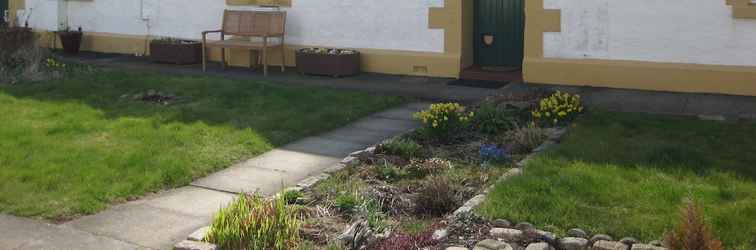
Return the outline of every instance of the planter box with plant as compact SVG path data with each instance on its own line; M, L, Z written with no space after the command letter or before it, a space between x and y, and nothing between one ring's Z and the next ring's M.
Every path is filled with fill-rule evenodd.
M30 28L12 27L4 27L0 29L0 59L4 60L9 56L25 46L29 45L33 42L34 34Z
M355 75L360 73L360 53L354 50L319 48L304 48L296 51L296 61L298 71L303 74L324 75L338 77Z
M62 44L64 52L70 54L75 54L79 53L83 35L82 28L80 27L76 30L71 30L67 26L65 28L57 32Z
M200 62L202 54L202 46L201 42L168 38L164 38L162 39L152 40L150 43L150 57L152 61L156 62L178 64L195 64Z

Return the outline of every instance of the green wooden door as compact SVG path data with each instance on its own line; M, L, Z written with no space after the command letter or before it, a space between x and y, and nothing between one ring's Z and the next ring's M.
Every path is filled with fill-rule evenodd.
M475 10L476 22L474 43L476 44L476 63L481 66L521 66L523 58L524 48L524 0L477 0Z
M6 10L8 10L9 7L8 2L9 4L8 0L0 0L0 23L4 22L4 17Z

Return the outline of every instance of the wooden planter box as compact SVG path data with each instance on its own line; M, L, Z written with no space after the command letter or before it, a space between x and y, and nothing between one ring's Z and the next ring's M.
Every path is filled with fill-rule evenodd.
M64 52L70 54L75 54L79 53L83 35L82 31L61 31L63 32L58 32Z
M324 75L338 77L355 75L360 73L360 56L359 52L354 51L354 53L348 54L324 54L303 52L303 50L297 50L296 55L296 63L297 69L301 74Z
M34 38L34 34L30 28L0 28L0 54L5 55L9 55L13 53L19 49L32 43Z
M159 41L152 41L150 44L150 57L153 62L179 64L196 64L201 61L202 53L202 46L200 42L188 41L173 41L169 42Z

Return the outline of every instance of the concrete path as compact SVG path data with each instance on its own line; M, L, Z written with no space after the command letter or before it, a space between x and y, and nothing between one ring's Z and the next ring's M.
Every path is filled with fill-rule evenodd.
M349 154L385 139L414 128L420 125L411 120L412 114L428 105L424 103L414 103L397 108L374 114L341 128L316 136L305 138L195 181L191 185L115 206L98 214L87 216L59 225L53 225L29 219L0 215L0 250L15 249L171 249L174 244L186 238L188 234L208 224L214 214L219 208L233 200L237 192L258 192L269 195L308 177L315 175L336 164Z

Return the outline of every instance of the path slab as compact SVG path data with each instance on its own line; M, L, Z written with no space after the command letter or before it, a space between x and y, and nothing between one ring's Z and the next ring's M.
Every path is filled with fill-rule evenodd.
M376 117L368 117L359 120L349 125L359 128L367 129L376 131L380 131L400 133L416 128L420 124L414 121L406 120L391 119Z
M176 189L161 194L144 202L144 204L151 207L163 209L198 217L204 217L209 219L222 207L224 207L235 199L236 195L230 193L189 186Z
M202 179L196 181L192 183L193 186L235 193L258 193L264 195L270 195L274 194L285 187L294 185L300 180L307 178L309 175L305 173L291 173L263 168L255 167L239 167L227 169Z
M148 249L148 248L106 237L97 236L93 234L83 231L24 218L20 218L13 216L0 214L0 249L17 249L21 250L30 249L62 249L95 250L106 249L119 250Z
M351 142L363 145L366 147L380 142L391 137L396 135L396 131L389 131L373 130L351 126L340 128L324 134L318 136L323 138L339 140Z
M341 140L332 139L320 137L309 137L287 145L280 149L291 151L329 157L342 158L350 153L366 147L366 145L364 144L357 143Z
M187 215L163 209L148 206L140 202L119 205L98 214L81 218L64 224L65 226L103 236L156 249L171 249L174 242L183 240L196 229L208 224L211 219Z
M411 121L413 119L413 115L417 112L425 108L431 104L419 104L412 106L407 106L400 108L392 109L376 113L370 116L371 117L386 118L390 119L405 120Z

